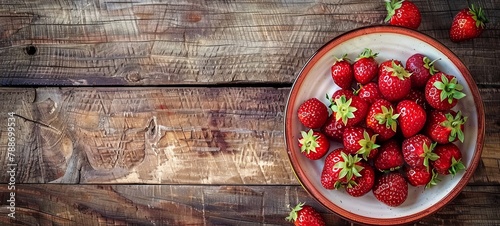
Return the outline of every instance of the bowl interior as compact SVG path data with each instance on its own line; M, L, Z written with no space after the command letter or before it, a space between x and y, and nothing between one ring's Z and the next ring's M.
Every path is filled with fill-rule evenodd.
M352 220L368 223L375 219L385 219L387 224L396 219L410 221L433 212L450 200L463 188L474 170L479 159L482 144L483 122L482 102L479 96L475 84L466 68L454 54L439 43L431 38L415 31L396 27L381 26L359 29L342 35L331 41L321 48L307 63L298 76L291 91L286 111L285 128L285 134L289 157L296 174L299 180L308 192L324 205L343 216ZM455 76L464 87L465 98L461 99L454 110L461 110L464 115L468 117L465 127L465 139L463 143L456 143L462 151L463 161L467 168L452 178L451 176L442 177L438 185L428 189L414 187L409 185L409 196L405 203L398 207L390 207L378 201L371 192L359 198L350 197L344 190L327 190L322 187L320 179L324 158L317 161L311 161L301 154L297 144L301 131L306 129L298 120L296 113L300 104L311 97L315 97L327 104L326 94L330 95L339 88L331 79L330 68L335 60L334 56L339 57L346 53L349 59L354 60L365 48L369 48L378 53L376 60L380 62L391 59L396 59L405 64L408 57L416 53L421 53L428 56L431 60L441 58L435 64L436 69ZM332 142L330 150L341 147L340 143Z

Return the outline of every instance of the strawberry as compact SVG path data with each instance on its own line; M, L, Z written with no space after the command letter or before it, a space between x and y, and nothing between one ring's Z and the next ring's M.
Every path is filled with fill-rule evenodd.
M458 172L466 168L461 161L462 155L460 150L456 144L452 143L448 143L446 144L438 144L435 148L434 152L439 158L433 161L432 165L436 171L438 173L442 175L446 175L450 174L454 176Z
M419 89L416 89L412 88L409 93L404 99L407 100L411 100L415 102L421 106L424 110L427 110L431 108L428 104L426 100L424 92Z
M406 70L411 73L412 87L415 88L423 88L429 78L433 75L438 72L435 68L434 64L437 59L432 61L427 57L420 53L416 53L408 58L406 62Z
M356 126L352 127L347 127L344 131L343 140L343 144L346 152L350 154L358 154L362 155L363 159L367 160L369 158L374 158L378 150L376 149L381 146L375 143L377 134L373 135L373 133L371 130L361 127Z
M336 84L343 89L350 89L352 85L354 78L353 70L352 65L349 61L345 54L344 56L340 58L336 58L336 60L332 66L331 67L331 74L332 78L335 83Z
M374 133L379 134L376 140L383 141L387 140L395 135L397 130L397 119L400 115L394 113L393 105L388 101L384 99L377 99L370 107L366 119L366 126L374 131Z
M355 95L351 96L351 98L347 98L343 94L340 98L330 99L330 108L333 112L334 117L338 122L340 119L345 126L353 126L357 125L365 119L369 107L368 103L359 97Z
M439 156L433 152L433 151L437 143L433 143L431 139L426 136L421 134L415 135L402 141L402 152L406 163L411 167L415 168L420 167L425 167L428 171L430 166L429 161L433 161L438 160Z
M372 81L377 75L378 71L378 64L376 60L375 59L378 54L379 53L373 53L371 49L365 48L363 52L361 53L353 64L354 79L359 83L363 85L368 83Z
M298 205L293 208L292 209L288 217L284 218L288 221L293 222L295 226L324 226L326 225L323 218L322 217L318 211L311 206L309 205L305 205L305 203L299 203Z
M369 164L365 162L360 162L360 165L364 168L359 172L361 176L359 177L354 178L353 183L348 184L346 188L346 192L350 195L354 197L359 197L364 195L369 192L372 188L374 184L375 180L375 172L372 166Z
M332 177L335 181L334 186L337 189L343 186L347 186L351 185L355 182L355 178L363 176L359 173L364 169L361 159L356 155L346 154L344 148L340 153L340 157L339 161L335 163L335 164L331 170L333 171Z
M407 27L413 29L417 29L421 22L421 15L420 11L417 6L413 3L407 0L386 0L386 5L387 15L384 21L392 25Z
M448 75L442 72L438 72L429 79L426 84L424 93L428 104L432 107L439 110L447 110L452 108L457 104L458 100L466 96L462 91L463 87L458 81L456 77L452 75Z
M384 174L377 179L374 185L373 189L373 193L376 198L383 203L389 206L394 207L400 206L407 199L408 193L408 184L402 174L397 172L391 172Z
M328 110L325 104L320 101L316 98L310 98L301 104L298 109L298 117L300 122L305 126L309 128L316 129L321 127L325 123L329 116Z
M398 169L404 165L404 158L402 152L401 147L399 143L396 139L391 139L383 143L382 143L374 162L374 167L380 171L394 171Z
M485 28L485 24L488 23L488 19L486 17L481 7L477 8L473 5L469 8L463 9L457 13L453 19L449 34L451 41L455 42L459 42L469 40L477 37L481 35Z
M302 153L308 158L312 160L316 160L321 158L328 152L330 147L330 143L327 137L322 133L318 131L314 131L311 129L306 133L305 131L301 131L302 138L299 139L299 144L298 144L300 148Z
M427 119L426 111L419 105L416 102L408 100L403 100L397 104L396 109L397 114L399 114L398 121L401 131L404 137L408 138L415 135L421 131L424 127L426 123L426 117Z
M431 138L434 141L441 144L457 141L458 140L462 142L464 141L464 125L467 119L467 118L462 115L461 111L456 112L453 110L440 111L438 110L432 110L429 115L429 119L425 128L425 134Z
M368 103L371 104L375 102L376 100L381 98L382 97L379 90L377 83L373 82L370 82L364 85L358 84L359 88L355 93L357 95Z
M330 98L327 93L326 95L326 99L329 100L334 100L340 98L341 96L345 96L347 98L345 99L350 99L354 94L355 93L351 90L347 89L339 89L334 92Z
M410 80L411 73L405 70L400 61L396 60L390 60L384 62L380 64L379 69L379 73L378 84L381 95L386 99L392 102L402 100L406 96L407 96L411 88L411 78Z
M340 187L340 184L335 182L337 182L340 169L334 169L334 167L337 163L341 161L342 158L341 153L345 152L343 148L338 148L327 154L327 155L325 159L320 178L320 181L323 187L330 190L335 189L336 189L336 186Z
M331 115L330 117L320 130L329 138L334 141L338 142L342 142L343 140L343 134L346 127L341 120L336 120L334 115Z
M439 175L433 170L428 171L426 167L405 167L405 174L409 184L416 187L420 186L424 186L427 188L437 185L437 184L439 180L437 176Z

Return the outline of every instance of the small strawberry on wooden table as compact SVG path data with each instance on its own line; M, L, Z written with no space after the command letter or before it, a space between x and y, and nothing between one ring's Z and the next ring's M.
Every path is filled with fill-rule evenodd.
M457 13L453 19L451 27L449 33L450 40L454 42L460 42L470 40L479 37L483 32L485 28L485 24L489 22L484 12L481 7L477 8L473 5L468 8L463 9Z
M296 226L324 226L326 225L324 220L318 211L311 206L304 203L299 203L298 205L293 208L292 209L288 217L285 218L286 220L291 222Z
M401 26L413 29L417 29L420 25L421 21L421 14L419 9L413 2L406 0L386 0L386 5L387 15L384 21L392 25Z

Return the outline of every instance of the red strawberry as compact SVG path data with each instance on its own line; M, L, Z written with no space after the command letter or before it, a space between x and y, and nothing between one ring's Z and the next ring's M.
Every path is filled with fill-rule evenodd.
M357 95L368 103L371 104L375 102L376 100L381 98L382 97L379 90L377 83L373 82L371 82L364 85L359 84L359 88L356 92L356 96Z
M294 223L295 226L322 226L326 225L323 218L322 217L317 210L312 207L313 206L305 205L305 203L300 203L292 209L288 217L286 217L286 220Z
M336 183L338 179L339 175L340 169L334 169L334 167L337 163L341 161L342 158L341 153L345 152L343 148L337 148L331 152L326 156L322 171L320 178L320 181L323 187L330 190L335 189L336 189L336 186L340 187L341 183Z
M464 141L464 125L467 119L467 118L462 115L461 111L456 112L453 110L442 111L436 110L432 110L429 115L429 119L425 128L425 134L431 138L434 141L440 144L452 142L459 140L462 142Z
M392 172L381 175L376 181L373 188L373 193L378 200L389 206L393 207L400 206L407 199L408 193L408 184L405 179L400 173L396 172Z
M402 147L402 151L405 161L409 166L414 168L421 167L426 167L429 171L429 160L434 161L440 157L433 152L433 151L437 143L433 143L431 139L426 136L421 134L416 135L411 137L403 140Z
M383 143L382 143L374 162L374 167L380 171L393 171L398 169L404 165L404 158L402 152L401 147L397 140L391 139Z
M428 79L433 75L438 72L434 67L434 64L436 60L432 61L427 57L420 53L416 53L408 58L406 62L406 70L411 73L412 87L415 88L421 88L425 86Z
M388 101L384 99L377 99L370 107L366 119L366 126L374 131L374 133L379 134L376 140L383 141L387 140L395 135L397 130L397 119L399 116L399 114L395 114L393 108L392 104Z
M412 74L405 70L400 61L396 60L390 60L384 62L380 64L379 69L379 73L378 84L380 92L384 98L392 102L401 100L408 95L411 88L411 80L410 75Z
M348 98L344 95L339 98L335 99L330 99L331 105L329 106L333 112L334 117L338 121L342 121L344 125L349 126L354 126L365 120L369 107L368 103L359 97L354 95L350 98Z
M425 96L424 92L418 89L411 89L409 93L404 99L409 100L411 100L422 106L423 109L426 110L430 109L430 107L427 102Z
M469 40L480 36L485 28L485 24L489 22L480 6L477 10L473 4L470 8L463 9L459 12L457 14L453 19L449 34L451 41L455 42L459 42Z
M357 59L353 64L354 77L357 82L363 85L368 83L372 81L377 75L378 71L378 64L375 59L378 53L373 53L371 49L365 48L363 52L359 55Z
M321 127L325 123L329 116L328 110L325 104L320 101L316 98L310 98L301 104L298 109L298 117L300 122L305 126L309 128L316 129Z
M387 15L384 21L390 23L388 24L406 27L414 29L418 28L421 22L421 14L417 6L413 3L407 0L386 0L386 5Z
M409 167L405 167L405 174L408 181L411 185L416 187L419 186L424 186L427 188L437 185L438 181L439 181L437 177L439 175L433 170L428 171L426 167L414 167L416 168Z
M321 130L326 136L334 141L338 142L342 142L343 140L343 134L346 127L341 120L336 120L334 115L331 115L330 117L321 129Z
M377 135L373 135L373 133L371 130L361 127L356 126L352 127L348 127L344 130L343 141L344 147L346 152L350 154L361 154L366 161L369 158L374 158L378 150L376 149L381 146L375 143Z
M344 56L340 58L336 58L336 60L332 66L331 67L331 75L335 84L336 84L343 89L350 89L352 85L354 78L353 70L352 65L349 61L345 54Z
M454 175L465 168L464 164L461 161L462 155L460 150L456 144L452 143L448 143L446 144L438 144L435 148L434 152L439 158L433 161L432 165L438 174L447 175L449 174Z
M360 173L364 168L361 159L356 155L346 154L345 150L340 151L340 160L337 162L335 164L331 170L333 170L332 177L335 181L334 186L336 188L340 188L341 186L345 186L352 185L353 181L357 177L361 177Z
M359 172L361 176L359 177L354 178L354 183L352 183L348 184L346 188L346 192L350 195L354 197L358 197L362 196L370 191L373 187L375 180L375 173L373 167L369 164L365 162L360 162L360 165L364 168Z
M301 152L308 158L312 160L316 160L321 158L328 152L330 147L330 143L326 136L322 133L318 131L314 131L311 129L306 133L305 131L301 131L302 138L300 139L298 144L301 149Z
M429 105L434 108L440 110L446 110L450 109L456 105L459 99L460 99L466 96L462 91L463 87L460 83L459 85L457 78L455 76L449 75L439 72L432 76L427 82L425 88L425 97Z
M345 99L350 99L354 94L355 93L351 90L347 89L339 89L334 92L330 98L327 93L326 98L326 99L330 100L334 100L340 98L341 96L345 96L347 98Z
M404 137L408 138L415 135L421 131L424 127L426 123L426 111L419 105L416 102L408 100L403 100L397 104L396 109L397 114L399 114L398 121L401 131Z

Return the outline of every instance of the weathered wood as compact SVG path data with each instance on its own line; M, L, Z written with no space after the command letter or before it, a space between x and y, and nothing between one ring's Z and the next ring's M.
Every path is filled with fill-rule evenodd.
M30 185L24 184L16 187L16 207L15 220L8 217L7 201L9 192L5 186L0 186L0 200L2 207L0 211L0 223L14 225L154 225L291 225L283 219L288 215L289 207L299 202L304 202L316 208L326 220L328 225L353 225L326 209L309 196L300 186L222 186L158 185L74 185L34 184ZM500 188L496 186L469 186L450 203L436 213L419 221L414 225L495 225L500 224L500 215L496 207L500 198Z
M226 184L298 184L286 154L283 133L283 113L289 88L246 88L236 87L231 88L8 88L0 89L0 105L5 106L0 112L0 122L7 122L8 112L16 112L16 135L18 139L15 161L18 165L17 183L111 183ZM499 161L500 108L486 107L486 135L481 164L471 180L471 184L500 184ZM0 127L1 143L0 168L7 168L7 127ZM486 105L499 106L500 93L495 89L480 89ZM0 174L0 182L9 182L9 174Z
M2 0L0 4L0 49L0 85L139 85L182 84L265 83L291 84L301 67L316 50L328 41L346 31L365 26L382 24L386 12L383 3L379 1L269 1L156 1L113 1L109 0L61 1L40 0L32 1L18 1ZM490 19L489 29L477 40L460 44L452 43L447 35L454 14L467 5L465 1L434 1L414 0L424 14L420 31L435 38L451 48L468 66L479 84L490 85L500 85L497 77L500 66L496 62L500 55L498 49L491 51L491 46L500 46L499 11L497 0L484 0L480 2ZM32 49L26 50L29 45Z

